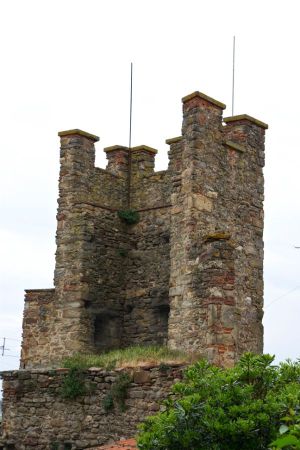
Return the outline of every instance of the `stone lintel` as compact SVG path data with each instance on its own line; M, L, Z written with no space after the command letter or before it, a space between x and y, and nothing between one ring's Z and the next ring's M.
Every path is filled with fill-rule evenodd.
M182 102L185 103L192 99L197 97L202 99L222 109L226 109L226 105L198 91L196 91L182 98Z
M8 377L12 376L16 374L16 370L4 370L6 371L1 371L0 374L0 378L3 379L4 377Z
M60 137L73 136L77 135L84 137L93 141L94 142L96 142L100 140L101 139L97 136L81 130L79 129L71 129L73 130L69 130L58 132L58 136Z
M218 232L214 232L207 234L209 235L204 236L204 242L211 241L224 240L228 240L232 237L231 236L228 232L224 232L220 231Z
M176 143L181 141L183 137L181 136L177 136L179 137L176 137L168 139L165 140L166 144L170 145L174 143Z
M238 115L225 118L223 120L226 124L231 123L242 121L247 121L252 123L264 129L268 129L268 124L265 123L246 114L241 114L243 115Z
M104 152L108 153L110 152L122 150L123 151L128 151L129 149L129 148L124 146L118 145L114 145L112 146L106 147L102 150L104 150Z
M26 294L29 293L46 292L54 292L55 290L55 288L45 288L47 289L41 288L43 289L25 289Z
M234 150L244 153L246 151L244 147L232 141L225 141L223 145L228 147Z
M141 146L136 146L131 148L131 152L145 151L149 153L156 154L157 154L158 151L155 149L145 145L139 145Z
M24 297L25 302L32 301L30 300L34 300L36 301L39 295L42 295L42 300L44 300L43 298L43 294L54 294L55 292L55 288L50 288L48 289L26 289L25 292L25 299ZM50 298L54 298L54 296L50 297L46 297L48 301Z

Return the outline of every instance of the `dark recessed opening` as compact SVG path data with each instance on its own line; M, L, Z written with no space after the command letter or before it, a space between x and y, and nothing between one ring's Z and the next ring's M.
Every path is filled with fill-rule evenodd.
M167 341L168 331L168 326L170 307L166 304L161 304L163 305L158 305L154 310L156 322L157 331L156 338L157 340L157 344L162 345L166 345Z
M70 443L64 443L64 450L72 450L72 444Z
M87 309L91 307L91 301L89 300L84 300L84 305L86 309L87 307Z
M162 239L164 243L169 243L170 241L170 237L169 233L166 233L162 234Z
M121 333L120 326L120 318L116 315L114 315L108 312L102 312L104 313L94 315L94 343L96 348L100 350L107 350L119 347L120 345L120 337Z
M157 311L158 319L163 327L166 328L168 328L168 322L169 318L170 306L165 304L164 305L160 305L157 307Z
M129 314L133 311L134 306L133 308L133 305L126 305L125 307L125 311L128 315Z

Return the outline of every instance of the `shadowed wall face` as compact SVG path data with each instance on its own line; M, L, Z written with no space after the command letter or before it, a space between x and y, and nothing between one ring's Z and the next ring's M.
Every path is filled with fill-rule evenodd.
M57 246L54 290L27 291L23 331L22 365L28 367L56 366L62 358L76 352L97 352L138 344L167 344L171 347L199 353L214 363L231 366L244 351L262 352L263 335L262 320L263 286L263 177L265 124L246 115L223 119L222 114L225 105L197 91L183 99L183 119L182 136L166 141L170 146L168 171L154 172L155 149L143 145L130 149L120 146L106 148L108 163L106 170L94 167L96 136L77 130L61 132L61 161L57 223ZM131 224L120 218L118 212L136 210L140 218Z

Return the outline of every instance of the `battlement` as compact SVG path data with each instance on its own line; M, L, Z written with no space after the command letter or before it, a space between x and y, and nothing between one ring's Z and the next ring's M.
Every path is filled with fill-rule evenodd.
M57 244L54 290L27 290L23 327L22 367L55 367L62 358L75 352L97 352L139 344L163 344L201 354L217 364L232 365L244 351L262 352L263 334L262 322L263 288L263 191L264 135L267 125L247 115L236 116L223 119L224 104L200 92L195 92L183 98L183 116L182 135L165 141L170 146L168 170L154 172L156 149L143 145L130 148L118 145L103 148L107 158L106 170L95 167L95 145L99 137L78 129L58 132L61 141L59 191L56 240Z

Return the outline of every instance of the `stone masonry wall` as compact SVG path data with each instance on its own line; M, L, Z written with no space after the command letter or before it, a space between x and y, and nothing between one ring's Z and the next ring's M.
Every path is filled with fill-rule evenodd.
M61 168L60 172L56 267L55 272L55 289L53 293L53 313L39 318L43 328L49 330L48 339L40 332L42 327L34 325L37 318L36 310L45 308L44 297L40 294L36 300L38 304L28 303L24 317L22 367L56 367L62 358L77 351L96 352L138 344L166 344L168 328L169 300L168 295L169 270L169 229L170 185L169 174L165 171L153 173L155 150L144 146L132 149L130 197L128 194L128 148L116 146L105 149L108 159L107 171L94 167L94 136L77 131L61 134ZM129 204L141 214L138 225L126 225L118 216L118 210L127 209ZM30 321L32 331L27 325Z
M42 366L48 363L48 355L51 354L52 338L52 329L56 314L55 307L55 289L46 289L42 290L26 290L25 301L23 323L23 334L27 339L23 342L22 353L22 358L25 362L27 358L34 361L41 366Z
M122 411L118 405L111 411L106 411L104 405L105 398L122 372L118 371L105 371L101 369L92 368L84 372L84 380L87 390L86 394L75 399L66 399L62 397L62 384L68 373L68 369L46 370L26 370L1 373L4 385L3 410L2 441L0 437L0 448L8 448L18 450L51 450L55 448L83 449L107 443L113 440L135 436L137 431L137 425L147 416L160 410L162 400L168 397L171 385L182 378L182 367L154 367L130 369L126 370L132 380L127 392L126 410Z
M171 251L169 345L173 348L181 348L198 352L215 364L231 366L245 350L261 353L263 340L262 319L263 284L263 245L262 241L263 221L262 203L263 197L263 178L262 174L265 124L245 115L225 119L222 123L222 111L226 106L202 94L195 93L183 99L184 111L182 135L182 166L181 179L173 177L174 187L172 195L171 226Z
M168 171L154 172L154 158L156 151L148 147L144 146L135 148L132 154L131 173L130 208L139 211L140 220L131 230L132 246L127 258L126 283L126 294L124 314L124 345L151 344L167 344L169 305L170 250L170 222L169 218L170 200L170 176Z
M129 149L119 145L104 149L108 162L106 170L95 167L95 143L100 138L80 130L71 130L59 133L61 141L56 264L54 280L55 290L27 290L23 332L22 367L56 367L62 358L76 352L96 352L138 344L163 344L201 354L214 363L230 367L244 351L261 352L263 343L262 315L263 297L263 189L264 139L266 124L246 115L223 118L222 113L225 105L199 92L183 98L183 117L182 136L165 141L170 145L168 171L154 172L155 149L143 145ZM118 216L119 210L136 210L140 217L138 223L129 225Z

